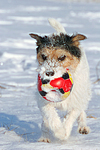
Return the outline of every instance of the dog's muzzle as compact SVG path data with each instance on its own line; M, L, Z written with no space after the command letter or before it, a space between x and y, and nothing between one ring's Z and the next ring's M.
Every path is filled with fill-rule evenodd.
M54 71L48 71L47 73L46 71L46 76L54 76Z

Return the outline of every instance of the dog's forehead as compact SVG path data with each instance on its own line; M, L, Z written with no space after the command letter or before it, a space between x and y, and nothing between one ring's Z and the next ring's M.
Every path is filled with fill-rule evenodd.
M61 50L65 50L70 53L70 54L75 56L80 59L81 55L81 52L78 46L79 44L78 40L75 40L77 39L73 36L68 36L66 33L66 35L62 33L59 34L61 35L54 35L54 34L51 36L45 36L40 38L39 36L39 39L37 41L37 47L38 45L37 49L37 53L39 53L43 48L47 48L48 46L48 50L50 47L50 50L55 50L53 49L60 48Z
M49 49L49 46L52 51L53 49L58 47L62 49L67 49L68 50L69 49L69 45L73 44L72 43L72 38L70 36L66 35L65 35L62 33L59 35L52 34L51 36L45 36L40 38L40 36L38 40L37 39L37 44L38 48L37 46L37 52L41 51L42 48L48 47Z
M62 54L69 53L64 49L62 49L58 47L45 47L44 49L43 47L39 53L41 54L42 53L49 55L51 55L54 54L52 55L57 54Z
M36 34L30 34L31 37L37 40L36 45L37 43L37 55L43 48L48 47L59 47L60 49L68 51L71 55L73 55L79 59L81 58L81 51L79 47L79 43L80 45L79 41L82 40L86 39L86 36L79 34L74 35L70 36L66 34L62 33L58 34L60 35L56 34L58 35L53 34L50 36L44 36L42 37Z
M51 49L46 47L47 48L43 48L37 55L37 58L40 59L40 60L37 61L40 61L41 60L41 57L43 54L46 58L47 56L47 62L48 60L53 61L58 61L59 58L64 56L68 58L69 59L73 59L73 55L72 55L67 51L63 49L63 50L59 48L52 48L51 46ZM62 63L62 62L61 61L61 63Z

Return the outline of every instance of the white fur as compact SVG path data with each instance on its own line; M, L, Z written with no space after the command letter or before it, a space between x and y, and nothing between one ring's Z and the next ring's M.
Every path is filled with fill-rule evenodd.
M87 109L88 103L91 97L91 92L89 74L89 68L85 53L81 48L81 52L82 54L80 62L77 67L75 72L73 73L74 83L73 89L71 93L66 100L57 103L49 102L45 100L40 96L38 100L38 105L41 111L42 117L43 117L42 130L42 135L39 141L46 142L50 142L51 139L52 141L52 136L58 138L56 139L64 140L68 139L69 135L70 136L73 125L77 118L78 120L78 131L82 133L85 129L89 134L89 129L86 124L86 115L85 110ZM62 122L57 112L57 109L64 110L62 111L67 111L67 115ZM60 24L60 27L58 23L58 26L56 21L56 25L54 20L48 21L52 22L51 25L54 21L54 26L57 26L56 30L58 31L64 31Z
M48 20L50 24L58 33L63 32L61 33L66 33L66 32L64 28L58 21L53 18L49 18Z

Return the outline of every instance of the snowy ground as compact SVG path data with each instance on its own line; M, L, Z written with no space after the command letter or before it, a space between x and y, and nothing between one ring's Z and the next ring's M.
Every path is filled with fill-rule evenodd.
M40 149L54 150L100 150L100 82L94 84L93 82L97 80L96 67L100 59L100 3L92 2L94 3L79 2L72 3L67 2L39 0L2 0L0 3L0 150L42 150ZM76 32L85 34L89 38L81 43L84 48L86 52L90 68L90 76L91 78L93 95L87 111L87 115L92 117L87 118L87 122L91 129L91 133L88 135L80 135L77 131L77 124L75 123L72 133L70 137L67 142L51 143L50 144L44 143L38 143L37 140L40 136L41 115L36 103L36 85L37 75L36 71L37 63L36 65L35 41L28 36L32 32L42 34L42 35L52 33L55 31L49 26L47 18L53 17L59 20L64 26L68 34L76 33ZM98 66L98 74L100 78L100 63Z

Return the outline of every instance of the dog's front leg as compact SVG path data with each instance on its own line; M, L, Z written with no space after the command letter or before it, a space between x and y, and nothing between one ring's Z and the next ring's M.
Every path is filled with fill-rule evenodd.
M79 116L78 119L78 132L81 134L88 134L90 132L90 128L86 125L86 115L85 111L82 111Z
M69 113L66 117L64 121L64 126L66 133L66 138L67 140L70 135L73 125L73 124L76 120L78 117L80 113L80 111L78 110L73 110L70 112Z
M42 135L46 137L45 138L50 136L50 134L51 130L52 132L56 138L61 139L59 140L64 140L65 136L65 131L63 127L63 123L61 121L59 115L58 117L58 113L57 113L55 108L50 104L47 105L42 108L43 121L42 128L42 133L43 131ZM43 134L46 133L45 135ZM49 135L47 135L48 133Z

